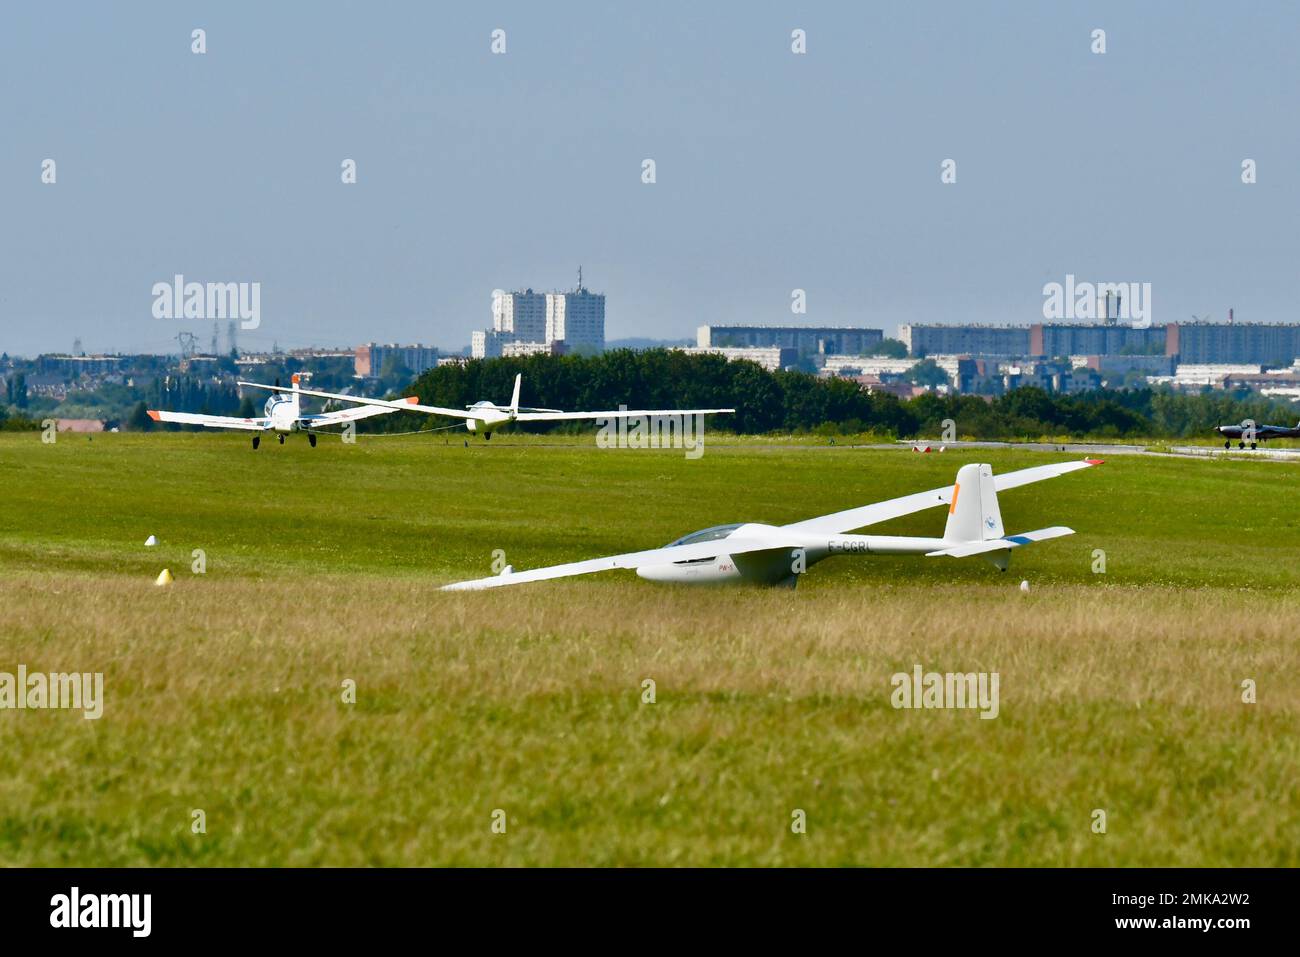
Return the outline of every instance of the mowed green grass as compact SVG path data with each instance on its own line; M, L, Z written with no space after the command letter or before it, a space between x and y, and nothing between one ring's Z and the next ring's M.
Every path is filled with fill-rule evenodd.
M591 436L545 439L507 434L464 448L462 432L308 446L300 435L252 453L244 436L201 434L74 436L0 435L0 670L104 671L106 712L97 722L66 711L0 711L0 864L399 865L1294 865L1300 862L1300 657L1295 466L1273 462L1116 456L1102 466L1002 495L1008 531L1068 523L1079 534L1019 551L1005 576L978 560L837 557L813 568L796 591L655 586L624 573L482 593L439 593L438 584L488 574L497 548L516 569L660 545L693 529L735 520L785 522L949 483L961 463L988 460L998 472L1071 457L997 449L929 454L720 438L696 461L677 451L597 450ZM1000 713L894 710L889 676L919 664L927 670L1000 673ZM875 530L937 535L946 516L936 509ZM207 574L191 573L192 549L205 550ZM1257 682L1258 703L1241 702L1242 680ZM177 576L170 589L151 584L163 566ZM205 810L207 833L191 832L193 810ZM1107 812L1106 834L1091 830L1097 808ZM356 682L356 704L341 701L343 682ZM791 832L794 811L806 814L806 834Z

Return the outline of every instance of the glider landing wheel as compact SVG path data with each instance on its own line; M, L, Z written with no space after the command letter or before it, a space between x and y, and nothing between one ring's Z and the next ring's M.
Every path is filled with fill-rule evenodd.
M254 436L252 439L252 447L255 451L260 447L260 436Z
M283 434L280 434L278 437L279 444L283 445L285 441L285 438Z
M308 433L308 439L310 447L315 448L317 444L317 436L313 433Z
M486 441L490 441L491 436L491 432L487 432L485 433L484 434L484 440Z

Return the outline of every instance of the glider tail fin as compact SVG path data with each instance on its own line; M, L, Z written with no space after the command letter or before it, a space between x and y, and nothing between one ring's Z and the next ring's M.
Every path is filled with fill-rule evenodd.
M510 407L511 414L518 414L519 408L522 373L516 375Z
M1072 529L1057 526L1009 536L1005 535L992 469L988 464L968 464L959 470L955 484L943 540L944 547L926 554L932 556L968 557L977 555L1004 571L1008 568L1010 550L1032 543L1072 534Z
M1003 538L1004 529L991 466L984 464L969 464L962 467L957 474L943 539L947 543L969 543Z

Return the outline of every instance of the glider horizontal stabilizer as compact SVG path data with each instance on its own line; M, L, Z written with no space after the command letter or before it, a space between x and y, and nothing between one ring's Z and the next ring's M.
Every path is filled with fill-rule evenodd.
M1034 542L1047 540L1074 534L1074 530L1067 527L1057 526L990 540L962 543L926 553L927 557L947 556L960 558L1023 546Z

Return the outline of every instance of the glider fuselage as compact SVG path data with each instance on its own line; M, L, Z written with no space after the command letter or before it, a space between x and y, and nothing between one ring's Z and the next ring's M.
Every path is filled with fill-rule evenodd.
M719 540L719 552L716 556L636 568L636 574L643 579L658 582L705 584L747 583L771 585L787 582L823 560L838 555L891 555L924 554L943 548L946 542L940 538L839 534L831 536L808 536L803 544L796 546L785 545L733 555L726 553L725 540L733 535L747 540L766 535L780 536L781 530L776 526L754 523L745 523L702 530L683 537L669 545L689 544L712 540Z
M476 403L468 408L474 412L476 418L466 418L465 425L468 431L486 435L505 425L515 421L515 415L497 407L492 403L484 400Z

